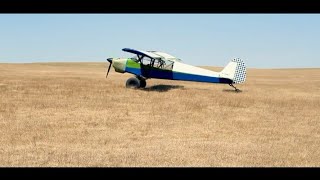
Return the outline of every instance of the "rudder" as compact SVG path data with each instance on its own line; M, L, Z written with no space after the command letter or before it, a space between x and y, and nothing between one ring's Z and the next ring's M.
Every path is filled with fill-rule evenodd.
M235 84L239 84L245 82L246 78L246 68L245 64L241 59L237 58L231 61L236 62L237 62L237 67L235 73L235 75L233 81Z

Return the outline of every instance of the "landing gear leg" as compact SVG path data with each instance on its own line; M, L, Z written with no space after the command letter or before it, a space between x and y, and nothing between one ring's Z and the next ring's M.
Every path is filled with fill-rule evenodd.
M233 84L229 84L230 86L234 88L236 92L240 92L240 89L237 89Z
M145 88L146 86L146 79L142 77L137 76L138 80L139 78L140 84L140 88Z

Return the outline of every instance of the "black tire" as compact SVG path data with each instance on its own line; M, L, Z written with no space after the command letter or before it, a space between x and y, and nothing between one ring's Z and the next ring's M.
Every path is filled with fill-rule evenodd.
M140 88L145 88L146 86L146 80L142 79L140 79Z
M129 78L126 83L126 87L129 88L139 88L140 86L140 80L138 78L134 77L130 78Z

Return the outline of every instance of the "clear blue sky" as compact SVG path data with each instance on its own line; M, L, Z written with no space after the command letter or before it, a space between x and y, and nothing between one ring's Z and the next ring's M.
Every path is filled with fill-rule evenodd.
M144 50L155 50L167 52L181 59L186 63L194 65L225 66L229 60L235 57L243 58L248 67L257 68L309 67L320 67L320 14L0 14L0 62L52 62L56 61L63 62L77 61L96 62L101 61L106 62L107 57L130 57L131 54L120 51L125 47Z

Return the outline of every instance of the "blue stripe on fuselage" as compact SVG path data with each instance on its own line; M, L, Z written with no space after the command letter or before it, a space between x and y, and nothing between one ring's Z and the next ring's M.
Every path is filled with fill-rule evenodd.
M141 75L148 78L168 79L173 80L190 81L203 82L216 83L220 83L231 84L232 82L232 80L224 78L214 77L198 75L185 73L175 72L166 70L150 69L142 69L126 67L126 72L131 73L137 75Z
M131 74L140 75L149 78L167 79L173 79L173 72L169 70L154 69L148 68L134 68L126 67L126 72L133 73Z
M134 68L126 67L125 71L129 73L131 73L137 75L143 75L141 73L141 69L139 68Z
M191 81L206 82L217 83L221 82L218 80L221 78L215 77L206 76L190 74L185 73L175 72L173 76L174 81L175 80L180 80Z

